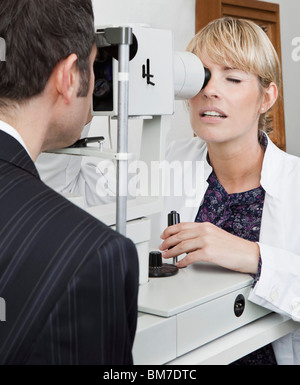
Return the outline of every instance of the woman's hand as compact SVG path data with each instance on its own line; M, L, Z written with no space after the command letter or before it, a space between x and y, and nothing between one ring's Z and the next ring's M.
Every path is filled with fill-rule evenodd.
M171 258L186 253L188 254L182 260L178 262L177 266L181 268L198 261L203 261L213 263L234 271L256 274L258 266L260 251L259 247L257 243L248 241L227 232L210 223L207 222L203 223L182 223L168 227L161 235L163 242L158 249L165 252L161 255L165 258Z

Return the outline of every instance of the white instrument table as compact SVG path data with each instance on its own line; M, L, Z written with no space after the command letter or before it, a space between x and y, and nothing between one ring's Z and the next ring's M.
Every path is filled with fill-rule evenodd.
M250 302L247 298L253 281L249 275L233 272L214 265L203 263L197 263L179 271L176 276L165 278L151 278L148 283L140 286L138 303L139 307L138 327L133 352L135 364L151 365L156 364L188 364L229 363L262 346L277 339L300 327L297 323L284 318ZM236 300L241 294L245 301L244 311L240 316L236 316L234 310Z

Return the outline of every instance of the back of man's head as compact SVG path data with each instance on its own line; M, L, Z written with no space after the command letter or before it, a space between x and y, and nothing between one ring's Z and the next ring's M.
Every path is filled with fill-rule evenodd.
M73 53L78 56L77 65L81 75L81 86L77 96L86 96L89 88L90 72L89 57L95 40L94 33L94 18L91 0L1 0L0 13L0 37L5 41L6 53L6 60L0 62L0 108L9 106L16 103L20 104L41 93L44 89L51 74L58 63Z

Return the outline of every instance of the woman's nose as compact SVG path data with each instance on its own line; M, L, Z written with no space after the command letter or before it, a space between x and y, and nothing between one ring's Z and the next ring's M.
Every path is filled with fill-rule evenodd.
M209 98L219 98L221 95L218 83L214 76L212 75L206 86L201 92L204 97Z

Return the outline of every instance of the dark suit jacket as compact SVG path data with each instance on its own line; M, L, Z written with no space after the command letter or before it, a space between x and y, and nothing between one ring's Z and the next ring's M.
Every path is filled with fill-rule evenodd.
M137 318L138 265L136 249L132 242L106 226L52 190L42 182L32 161L23 147L13 138L0 130L0 296L6 301L6 322L0 322L0 364L62 364L66 365L85 364L132 364L131 351L135 335Z

